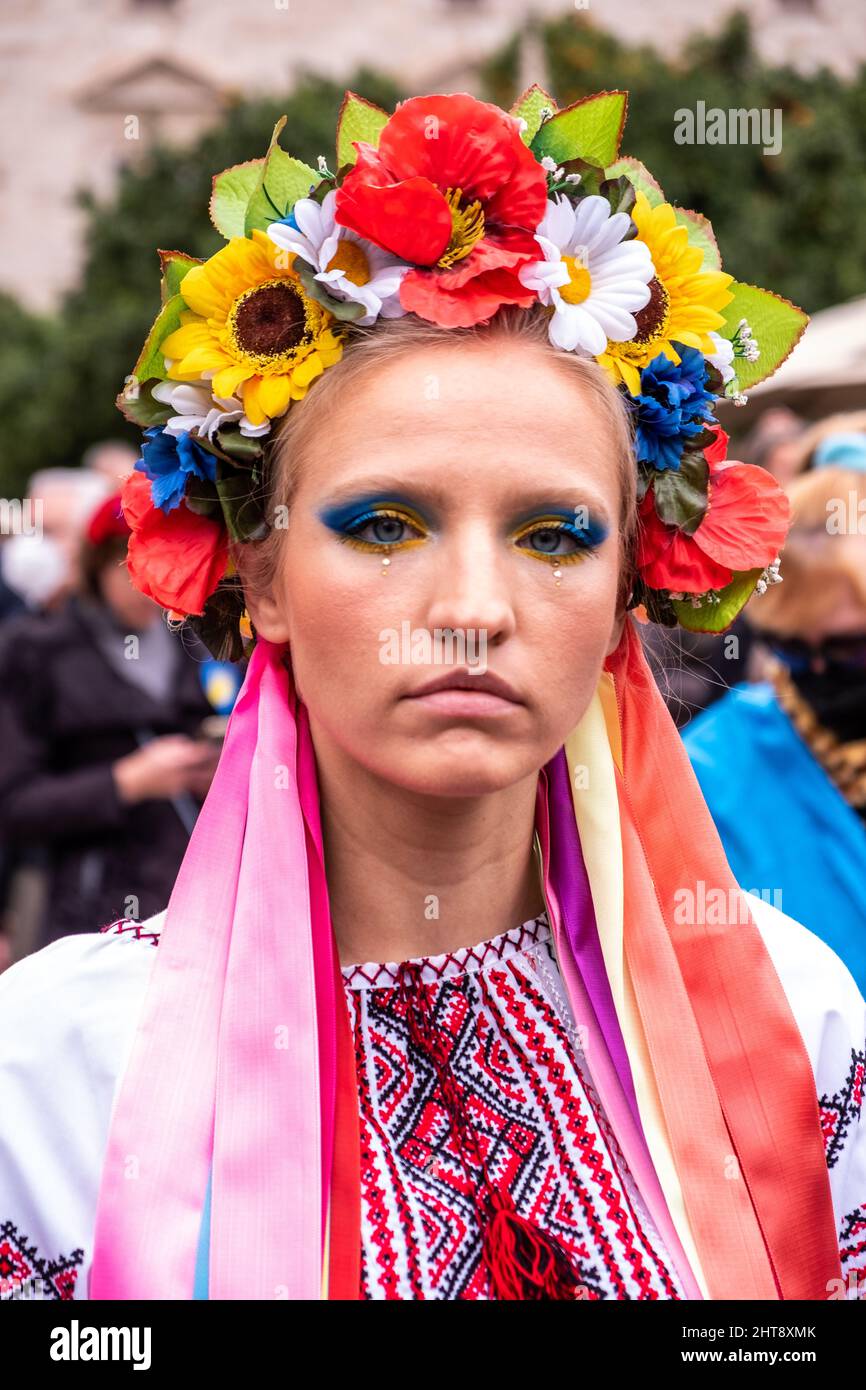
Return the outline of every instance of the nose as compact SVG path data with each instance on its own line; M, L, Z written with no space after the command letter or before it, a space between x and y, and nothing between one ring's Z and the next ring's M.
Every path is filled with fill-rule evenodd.
M488 644L500 643L515 630L515 616L510 586L512 582L502 541L491 534L489 528L480 523L466 526L441 547L432 577L427 619L429 627L483 633Z

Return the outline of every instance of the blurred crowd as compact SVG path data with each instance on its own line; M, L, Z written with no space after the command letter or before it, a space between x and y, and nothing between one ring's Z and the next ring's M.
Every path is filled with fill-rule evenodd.
M645 627L645 641L656 677L678 726L739 886L765 897L826 941L847 964L862 991L866 991L866 902L861 888L866 876L866 411L849 412L807 424L787 409L769 409L732 455L770 471L790 497L792 524L781 558L781 582L752 597L731 630L719 636Z
M52 468L34 474L14 527L7 525L0 547L0 926L0 969L67 933L93 930L124 916L140 920L164 907L217 762L224 723L208 695L215 664L192 636L171 631L159 607L131 586L125 562L129 531L120 508L120 489L138 454L124 443L107 441L89 449L78 468Z
M241 674L216 662L194 637L171 630L156 605L131 587L125 564L128 530L119 505L119 489L138 455L125 444L108 441L88 449L80 467L44 470L33 476L18 528L0 539L0 969L68 932L91 931L122 916L140 920L165 906L192 828L215 769L226 717ZM681 734L740 886L765 896L832 945L866 993L866 904L860 887L866 877L866 410L807 424L787 408L770 408L736 450L736 458L766 468L788 493L793 524L782 558L782 582L753 597L733 627L719 637L646 624L641 628L651 666Z

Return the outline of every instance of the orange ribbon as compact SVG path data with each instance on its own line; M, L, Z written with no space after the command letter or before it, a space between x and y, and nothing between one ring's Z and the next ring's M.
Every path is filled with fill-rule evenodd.
M689 1219L712 1298L826 1299L829 1280L840 1277L840 1259L812 1065L782 984L731 870L684 747L650 671L636 628L628 619L619 646L605 664L614 679L621 747L617 786L623 840L625 949ZM720 924L703 920L710 913L680 911L685 902L704 903L716 890L737 909Z

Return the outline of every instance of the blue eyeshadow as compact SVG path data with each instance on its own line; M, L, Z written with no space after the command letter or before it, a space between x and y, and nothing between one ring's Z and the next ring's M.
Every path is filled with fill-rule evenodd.
M324 508L319 514L320 520L333 530L343 530L356 519L372 508L385 506L391 503L400 503L416 511L418 506L407 496L399 493L377 493L355 499L349 502Z
M328 527L339 532L345 531L356 520L375 508L395 504L401 504L420 514L420 510L413 497L397 492L367 494L348 502L325 507L318 513L320 520ZM586 545L594 547L603 543L609 533L609 528L602 522L587 514L586 526L579 526L575 518L576 508L545 507L539 506L523 516L519 524L527 524L536 517L548 516L560 518L571 523Z
M608 527L598 519L594 519L587 511L586 525L578 525L575 514L577 508L564 509L556 507L540 508L538 514L534 511L526 516L521 524L525 524L532 520L536 515L561 518L571 523L577 533L582 537L586 544L593 547L602 544L609 534Z

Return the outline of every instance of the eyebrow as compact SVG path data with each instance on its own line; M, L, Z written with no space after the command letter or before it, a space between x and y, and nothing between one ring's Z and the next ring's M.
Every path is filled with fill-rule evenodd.
M363 475L355 480L338 486L318 504L319 508L344 504L357 497L369 498L375 496L412 506L422 501L444 510L451 496L449 489L434 482L407 486L406 478L387 474ZM608 507L594 490L578 484L566 485L536 480L529 484L518 484L504 492L505 503L522 517L531 515L538 511L561 511L561 503L569 503L572 509L584 505L602 523L611 525ZM553 506L551 499L555 499L559 506Z

